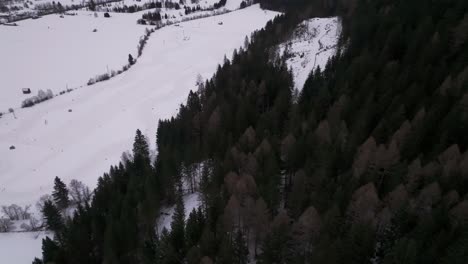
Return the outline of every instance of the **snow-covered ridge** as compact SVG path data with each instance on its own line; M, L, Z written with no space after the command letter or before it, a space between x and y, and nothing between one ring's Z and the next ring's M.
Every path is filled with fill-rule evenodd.
M311 71L316 69L317 67L324 68L329 58L336 54L338 41L341 33L341 20L337 17L329 18L315 18L304 21L298 25L292 35L291 40L278 46L278 52L280 56L285 56L287 66L292 69L296 89L300 91L303 87L305 82Z

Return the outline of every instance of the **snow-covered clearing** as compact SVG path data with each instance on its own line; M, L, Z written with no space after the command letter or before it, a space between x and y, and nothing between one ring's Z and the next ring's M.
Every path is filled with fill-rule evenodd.
M245 9L220 16L197 20L163 28L152 35L143 55L135 66L128 71L108 81L85 87L42 103L31 108L16 110L17 120L11 115L4 115L0 120L0 199L3 204L34 204L41 194L50 193L54 177L58 176L67 183L72 179L79 179L91 187L95 186L97 178L112 165L118 163L122 152L131 149L135 130L139 127L153 144L159 118L168 118L175 113L179 104L185 100L189 90L195 88L196 77L198 73L207 79L213 74L225 55L230 57L234 49L242 45L245 36L262 27L278 13L261 10L257 4ZM220 20L224 21L224 25L217 25ZM8 149L12 145L16 146L14 150Z
M160 212L160 216L158 217L157 224L156 229L157 227L157 232L160 234L165 227L169 232L171 229L171 225L173 214L174 214L175 206L169 206L171 207L166 207L161 209ZM185 213L185 220L187 220L189 216L193 209L199 209L197 208L201 205L200 194L196 192L191 194L186 195L183 197Z
M0 65L1 94L0 101L0 112L5 112L9 107L18 108L23 100L37 94L39 89L45 90L50 89L55 93L71 88L75 88L86 84L90 78L107 71L119 69L128 62L128 53L136 57L138 40L144 34L146 27L136 24L136 20L141 17L141 13L125 14L113 13L111 18L104 18L101 12L96 19L93 12L78 11L76 16L70 16L48 15L36 20L30 19L18 22L19 27L0 26L0 57L3 61ZM22 94L21 88L31 88L31 94L27 95ZM98 32L93 32L94 28Z
M42 239L47 236L52 237L52 235L44 232L26 232L24 233L0 233L0 251L2 258L1 263L10 264L30 264L35 257L42 257L42 249L41 247Z
M295 88L301 91L311 71L319 67L323 70L329 58L336 54L338 41L341 33L341 20L337 17L329 18L315 18L301 22L294 31L291 39L286 43L279 45L279 55L286 55L286 62L288 67L292 69L295 84Z

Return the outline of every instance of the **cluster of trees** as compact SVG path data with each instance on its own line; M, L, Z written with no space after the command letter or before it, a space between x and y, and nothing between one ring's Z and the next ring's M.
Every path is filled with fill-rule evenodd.
M148 12L142 15L142 20L146 22L146 20L151 21L157 22L161 21L163 17L159 11L157 9L156 11L150 12ZM166 20L167 18L167 13L165 16ZM140 21L139 23L141 23Z
M25 205L24 207L14 204L7 206L2 206L0 211L4 214L0 219L0 232L11 232L15 228L14 221L20 221L24 222L19 226L19 231L37 231L46 228L55 231L57 231L59 227L63 225L69 215L67 210L70 208L86 204L91 200L91 190L81 182L72 179L68 187L56 176L54 183L54 191L52 195L45 195L37 202L36 206L43 215L45 219L37 219L30 211L31 205Z
M53 92L49 89L45 92L43 90L39 90L37 96L34 96L23 100L22 105L23 108L27 107L31 107L37 104L50 99L54 97L54 96Z
M57 239L61 239L61 233L65 227L66 222L72 221L70 218L68 209L73 208L80 208L88 205L90 200L91 200L92 194L88 187L78 180L72 180L69 185L69 188L58 176L54 180L54 189L51 196L47 195L41 198L41 199L38 203L38 207L43 215L44 219L44 226L49 230L54 231Z
M3 214L3 217L0 217L0 233L13 231L14 227L13 221L24 220L28 220L32 219L31 216L30 211L29 213L30 206L26 206L22 207L15 204L11 204L13 205L5 206L0 207ZM26 224L24 223L22 227L26 230L33 230L33 228L27 228ZM29 222L33 223L31 225L31 226L35 224L36 223L36 219L33 220Z
M226 5L227 0L220 0L220 1L214 4L214 8L217 9L222 7Z
M192 7L186 6L184 7L185 13L185 15L187 15L194 12L200 11L201 9L199 5L198 5L195 7L196 6Z
M112 8L112 12L123 13L132 13L141 11L149 9L161 8L162 6L162 2L149 2L147 3L142 4L144 5L139 5L133 4L135 5L130 5L116 6Z
M259 263L466 263L468 259L468 151L467 127L468 119L468 39L467 34L468 2L452 0L429 3L425 0L403 1L372 0L348 1L312 1L277 1L287 10L293 10L269 23L234 53L231 60L225 59L211 79L199 85L198 90L190 93L176 116L159 122L156 138L158 154L154 162L150 161L147 139L137 130L132 155L126 155L120 164L100 178L91 203L79 208L72 219L61 228L56 239L43 242L43 263L247 263L251 257ZM312 71L299 95L294 96L292 77L283 60L272 60L275 46L287 39L301 19L318 14L341 15L344 27L340 50L324 69ZM180 185L182 175L194 165L203 161L210 163L202 171L199 186L201 205L186 221ZM158 210L163 204L177 204L170 230L156 235L154 225Z

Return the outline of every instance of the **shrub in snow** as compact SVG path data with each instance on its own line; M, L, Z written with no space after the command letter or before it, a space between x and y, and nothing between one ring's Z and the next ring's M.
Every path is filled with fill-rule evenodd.
M42 90L39 90L37 96L35 96L25 99L22 103L22 108L34 106L34 105L50 99L54 97L53 93L49 88L46 93Z
M10 219L6 218L0 218L0 233L3 233L12 231L14 226L13 227L13 223Z
M110 18L110 14L107 12L105 13L104 14L105 19L106 18Z
M104 73L106 74L97 75L96 77L92 78L88 81L87 85L91 85L97 82L102 82L100 81L108 80L110 77L108 73Z
M28 223L22 223L20 226L21 229L28 232L41 230L42 224L39 220L34 217L31 217Z
M13 108L9 108L9 113L11 113L14 117L16 120L16 116Z
M9 218L11 220L25 220L30 219L31 215L29 212L29 210L31 206L30 205L22 207L19 206L15 204L13 204L9 206L2 206L2 210L3 214Z

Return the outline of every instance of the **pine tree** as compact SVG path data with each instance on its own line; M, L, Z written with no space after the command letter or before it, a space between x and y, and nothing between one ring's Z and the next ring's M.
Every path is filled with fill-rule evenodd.
M69 202L68 191L67 186L63 183L59 177L55 177L54 184L54 190L52 194L55 203L60 210L66 209L69 205L70 201Z
M42 260L41 260L37 258L35 258L32 263L33 264L43 264Z
M135 61L132 55L130 54L129 53L128 58L129 65L133 65L135 62Z
M137 129L134 141L133 147L133 151L134 159L135 161L139 159L145 159L143 160L149 159L149 147L145 137L141 132L139 129Z
M45 221L47 228L55 232L58 232L62 230L64 226L63 220L61 215L59 211L55 205L49 200L48 200L44 202L44 205L42 210L43 216L44 214Z
M191 248L197 244L202 234L204 223L203 213L200 217L201 209L199 208L198 210L194 209L193 209L188 218L185 231L187 248Z
M57 263L58 260L59 262L59 251L60 249L57 243L48 237L47 237L43 239L42 240L42 254L43 256L42 263Z
M185 209L182 194L181 186L179 186L178 195L177 193L175 210L172 218L171 227L171 234L172 245L174 249L176 249L179 259L183 259L185 252L186 248L185 237Z

